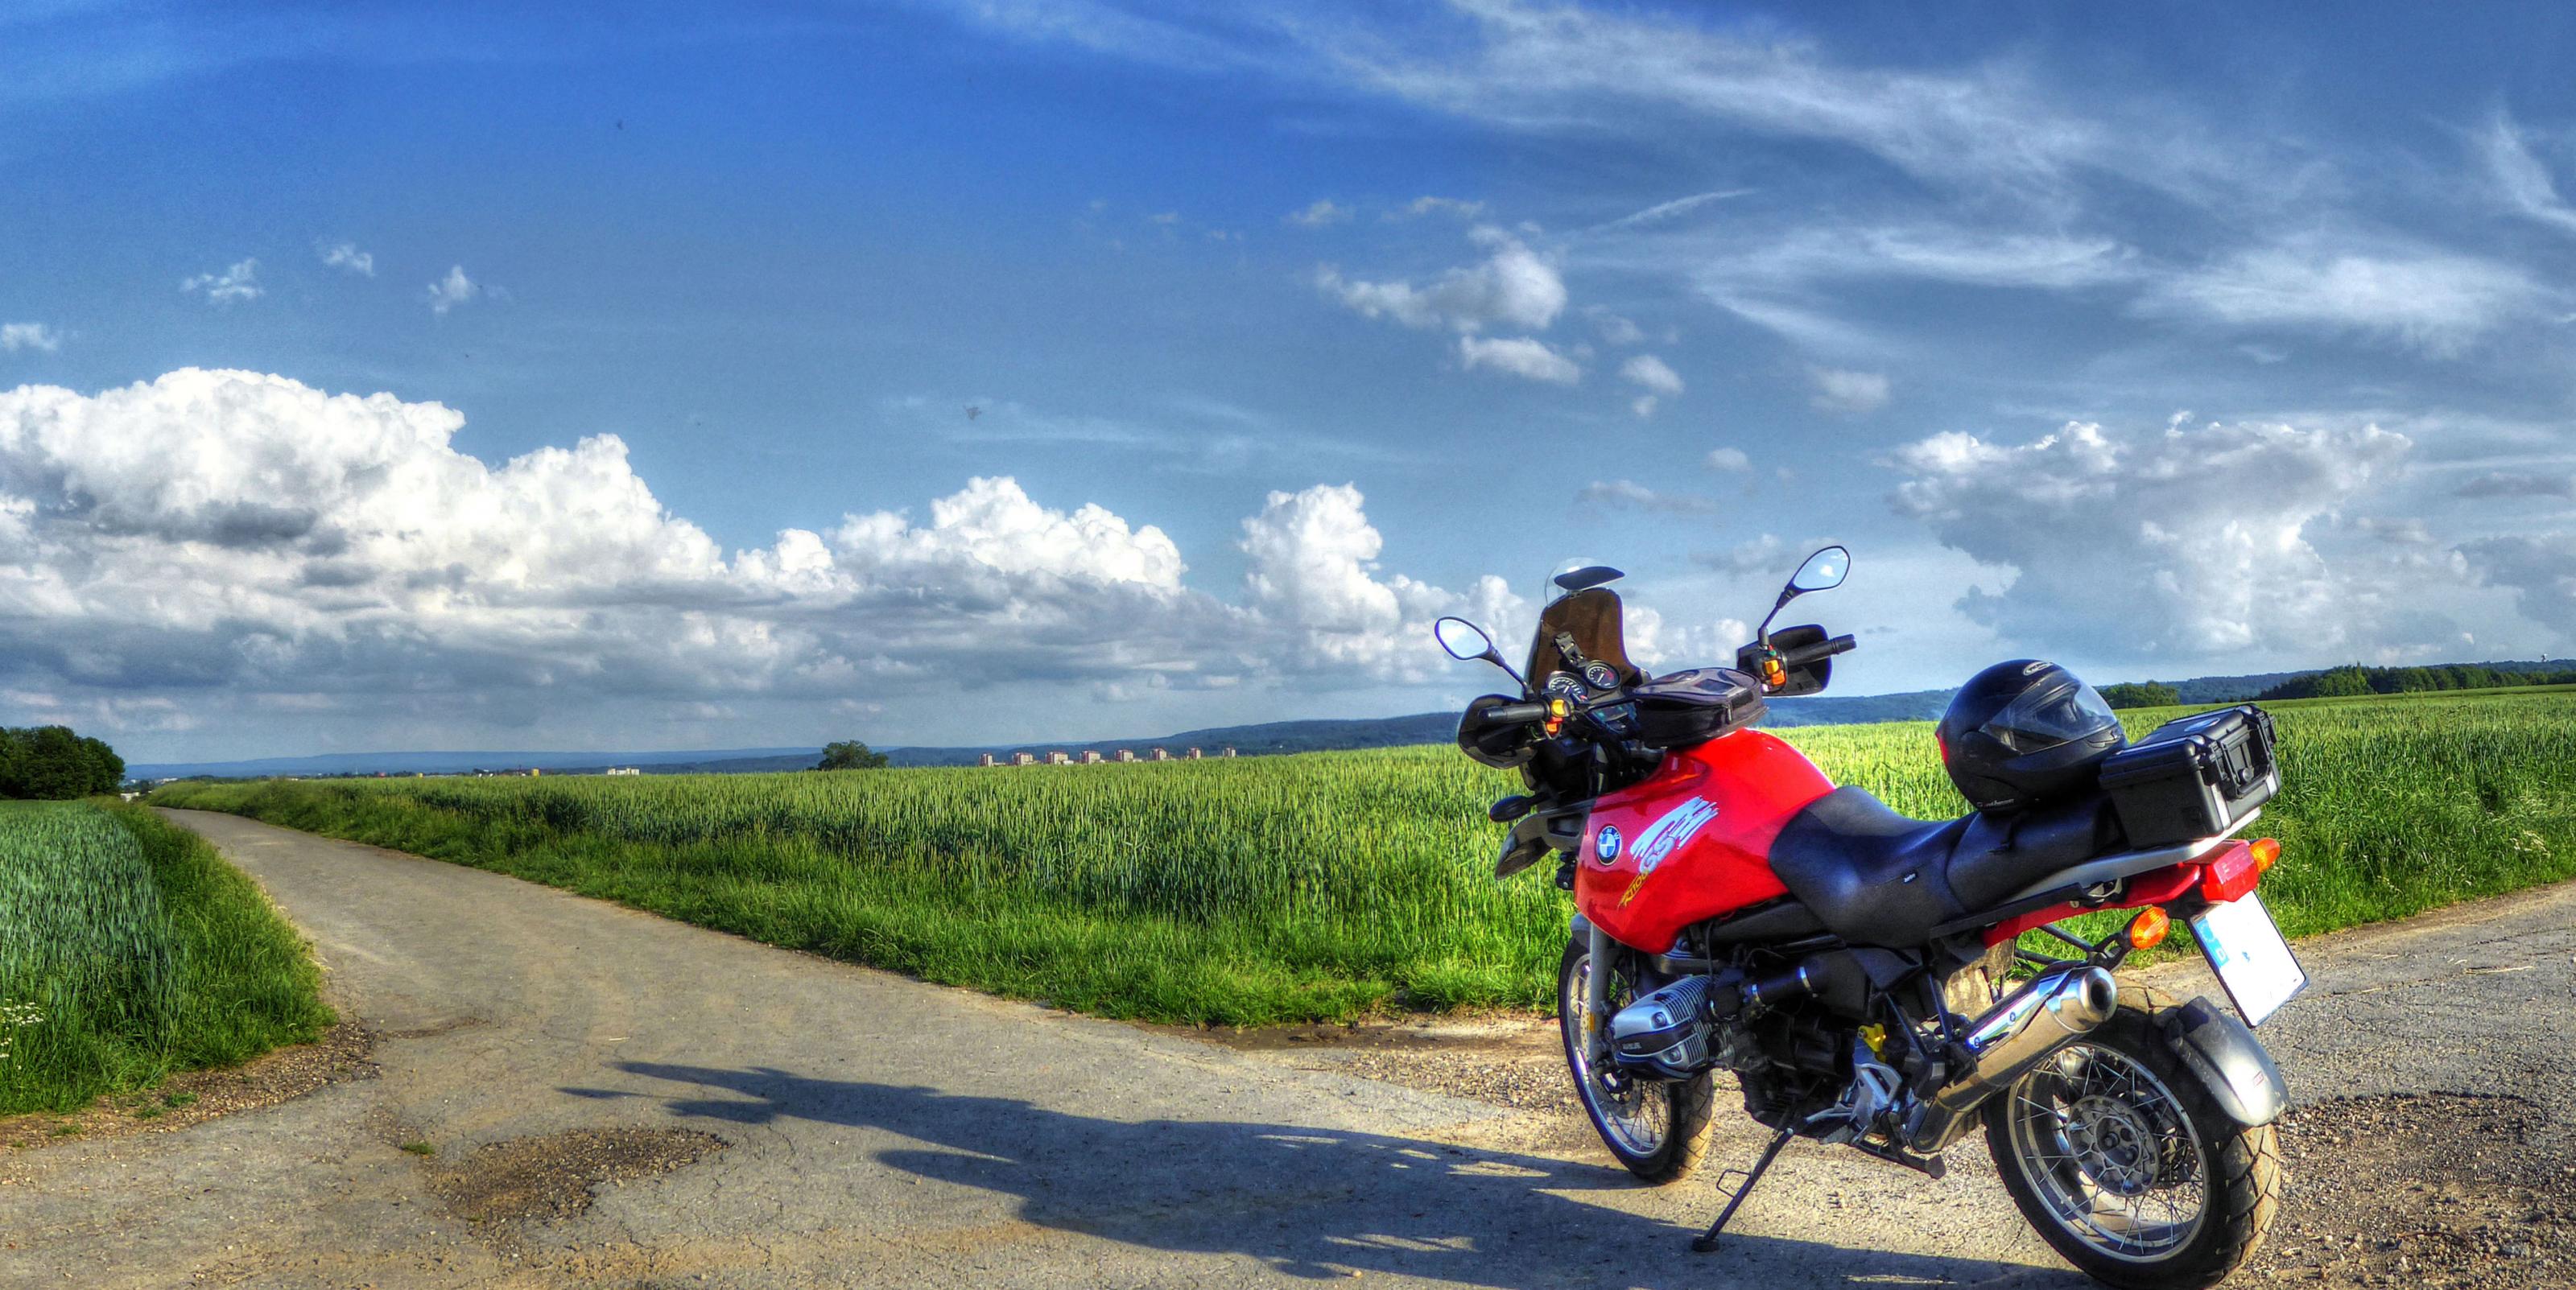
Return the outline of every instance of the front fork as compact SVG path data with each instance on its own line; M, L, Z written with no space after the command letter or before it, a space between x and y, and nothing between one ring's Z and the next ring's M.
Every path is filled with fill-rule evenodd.
M1617 947L1615 942L1605 931L1587 921L1582 922L1582 928L1587 937L1587 962L1585 1012L1583 1020L1583 1035L1588 1066L1595 1071L1607 1069L1605 1063L1608 1053L1605 1031L1610 998L1610 973Z

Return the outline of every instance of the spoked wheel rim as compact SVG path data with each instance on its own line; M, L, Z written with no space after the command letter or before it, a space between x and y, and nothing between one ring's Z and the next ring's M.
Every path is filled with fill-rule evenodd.
M1587 1005L1592 960L1588 954L1578 958L1568 978L1567 997L1560 1001L1568 1057L1578 1090L1604 1131L1622 1151L1642 1158L1661 1150L1670 1134L1672 1123L1669 1090L1662 1084L1595 1067L1589 1036ZM1614 976L1608 996L1613 1010L1625 1003L1631 990L1625 978ZM1605 1015L1598 1024L1607 1026Z
M2168 1086L2144 1066L2117 1051L2094 1044L2075 1043L2016 1083L2008 1095L2009 1142L2043 1210L2064 1231L2107 1258L2150 1264L2187 1247L2209 1217L2210 1171L2189 1115Z

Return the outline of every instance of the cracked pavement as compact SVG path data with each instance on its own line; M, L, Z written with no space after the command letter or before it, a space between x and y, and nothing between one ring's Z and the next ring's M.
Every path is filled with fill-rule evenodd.
M1577 1286L2085 1285L2027 1231L1977 1149L1954 1150L1945 1182L1804 1144L1785 1155L1715 1256L1692 1255L1687 1240L1718 1205L1706 1178L1656 1190L1637 1185L1553 1117L1288 1063L1175 1035L1055 1013L756 944L504 877L223 816L171 811L258 879L317 946L338 1005L375 1032L378 1075L173 1133L62 1143L0 1160L0 1282L12 1285L370 1287L1027 1285L1207 1286L1349 1279L1507 1288ZM2302 945L2320 986L2266 1031L2298 1096L2389 1086L2513 1089L2568 1053L2558 1028L2515 1024L2497 1006L2568 993L2576 886L2463 927L2487 957L2417 925ZM602 1184L588 1209L557 1219L469 1225L434 1198L429 1171L485 1146L578 1129L700 1130L729 1144L670 1172ZM1728 1113L1712 1165L1742 1164L1760 1145L1758 1130ZM2545 1104L2562 1126L2568 1105L2554 1088ZM2560 938L2523 955L2519 935Z

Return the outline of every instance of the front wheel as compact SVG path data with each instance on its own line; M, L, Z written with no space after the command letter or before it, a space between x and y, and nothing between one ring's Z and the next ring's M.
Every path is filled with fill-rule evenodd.
M1647 1081L1595 1063L1586 1028L1588 988L1592 964L1586 937L1572 940L1560 965L1557 996L1564 1049L1579 1098L1605 1144L1624 1167L1648 1183L1663 1184L1686 1178L1704 1157L1710 1144L1714 1102L1713 1077L1705 1071L1686 1081ZM1615 963L1608 997L1612 1013L1635 997L1634 981ZM1607 1027L1607 1015L1597 1018L1597 1025Z
M2284 1177L2274 1127L2247 1128L2230 1119L2159 1035L2150 1010L2131 1005L2042 1064L1988 1104L1985 1114L1988 1143L2006 1188L2035 1230L2083 1273L2121 1290L2198 1290L2221 1281L2250 1256L2274 1217Z

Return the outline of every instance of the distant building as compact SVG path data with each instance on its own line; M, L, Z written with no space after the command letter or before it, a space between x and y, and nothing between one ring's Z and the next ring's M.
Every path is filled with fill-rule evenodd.
M643 773L640 768L628 767L608 768L604 773L609 776L639 776Z
M982 767L995 767L997 762L995 755L988 752L979 755L978 765Z
M1017 752L1012 755L1011 764L1015 766L1027 766L1034 765L1036 760L1034 754L1027 752Z
M1191 747L1186 750L1185 757L1186 760L1198 760L1203 759L1204 754L1202 749L1198 747Z
M1103 760L1103 755L1097 750L1084 750L1080 755L1081 764L1100 764Z
M1049 751L1046 755L1047 764L1054 765L1067 765L1072 764L1072 758L1069 753L1062 751Z
M1237 757L1237 750L1232 746L1222 748L1219 757L1229 759Z
M1132 749L1121 748L1115 751L1114 760L1120 763L1134 763L1137 759Z
M1155 747L1150 750L1149 759L1155 762L1163 762L1171 760L1170 754L1164 747Z

